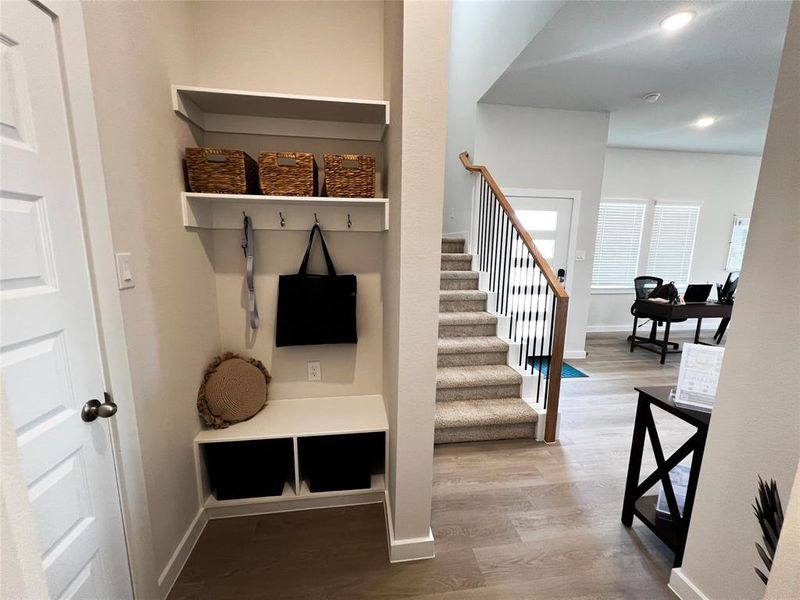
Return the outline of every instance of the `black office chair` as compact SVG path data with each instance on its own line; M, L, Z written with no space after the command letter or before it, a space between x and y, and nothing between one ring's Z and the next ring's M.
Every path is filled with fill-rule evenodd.
M663 284L663 279L652 276L639 276L634 279L634 286L637 301L647 299L651 292ZM657 331L657 327L663 323L652 320L651 332L649 336L636 336L635 340L644 342L657 343L656 337ZM630 312L635 317L644 318L648 318L647 315L637 314L637 304L635 301L631 306ZM670 341L669 345L676 349L680 346L676 343ZM673 319L672 323L685 321L687 319ZM628 342L635 336L632 335L627 338Z

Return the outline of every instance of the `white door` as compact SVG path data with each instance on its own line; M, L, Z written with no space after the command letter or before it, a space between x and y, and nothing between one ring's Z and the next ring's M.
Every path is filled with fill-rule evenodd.
M508 199L520 219L523 226L529 231L535 244L557 274L560 268L568 275L568 263L573 205L573 198L555 198L514 195L507 195Z
M80 411L89 399L103 399L104 385L78 195L60 62L56 22L41 7L26 1L3 2L0 18L1 85L0 144L0 317L0 369L5 398L17 438L22 474L28 487L49 594L53 598L128 598L132 595L108 418L85 422Z
M506 190L506 196L523 226L530 234L537 248L556 274L563 269L568 287L570 274L568 264L574 205L574 198L539 196L519 190ZM510 303L513 312L535 315L532 321L523 319L516 319L516 335L518 339L531 338L528 360L536 366L536 356L548 354L554 307L552 293L547 295L540 291L546 284L538 267L524 265L527 252L521 247L514 250L514 257L520 256L520 261L516 264L512 277L516 289L527 292L522 295L513 294Z

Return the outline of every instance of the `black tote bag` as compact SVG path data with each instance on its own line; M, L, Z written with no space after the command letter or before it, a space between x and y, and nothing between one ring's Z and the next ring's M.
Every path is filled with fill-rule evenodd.
M337 275L319 225L314 225L298 274L280 276L279 280L276 340L276 347L303 345L357 343L356 308L357 282L355 275ZM318 232L328 270L328 275L306 274L314 238Z

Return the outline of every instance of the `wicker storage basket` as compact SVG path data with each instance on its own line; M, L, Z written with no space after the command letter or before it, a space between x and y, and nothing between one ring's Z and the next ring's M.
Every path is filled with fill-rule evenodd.
M243 151L214 148L186 148L185 153L190 191L201 193L221 193L244 194L257 192L257 163Z
M371 198L375 195L375 158L367 155L348 155L324 154L325 180L325 187L326 195L332 197Z
M266 195L291 196L316 196L318 188L317 167L313 153L289 152L262 152L259 156L259 180L262 193Z

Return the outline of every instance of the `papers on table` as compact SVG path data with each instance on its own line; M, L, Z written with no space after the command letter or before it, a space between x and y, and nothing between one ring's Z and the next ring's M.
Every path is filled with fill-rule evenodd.
M682 517L684 509L690 471L690 467L687 465L679 464L670 471L670 479L680 514ZM659 490L658 498L656 506L657 516L668 519L672 519L667 501L665 492L662 485Z
M674 399L676 406L706 412L711 412L715 399L721 366L724 353L723 347L684 343L677 386Z

